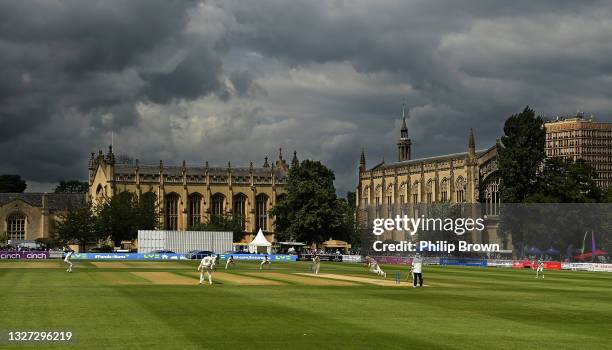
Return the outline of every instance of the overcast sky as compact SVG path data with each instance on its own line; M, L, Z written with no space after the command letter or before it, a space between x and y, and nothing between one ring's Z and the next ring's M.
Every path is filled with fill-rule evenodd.
M29 182L29 191L51 190L60 179L86 179L88 153L107 148L114 130L115 153L130 155L144 162L188 163L225 165L229 159L234 165L262 164L265 155L276 160L280 146L288 160L295 148L299 157L320 160L335 171L339 195L355 187L360 148L365 148L369 167L383 158L396 161L402 100L406 100L413 158L465 151L470 126L475 130L477 149L491 146L500 135L504 119L528 105L547 116L575 114L579 110L602 121L612 121L612 4L608 1L489 1L378 0L316 1L312 0L200 1L145 0L141 1L24 0L0 2L0 173L19 173Z

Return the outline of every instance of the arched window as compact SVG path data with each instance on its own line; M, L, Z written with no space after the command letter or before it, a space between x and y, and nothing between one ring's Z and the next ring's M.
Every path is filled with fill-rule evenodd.
M189 227L191 227L201 223L201 208L202 196L198 193L194 193L189 195Z
M419 185L418 181L415 181L412 186L411 190L412 194L412 200L413 204L415 204L419 203Z
M179 197L177 193L171 193L165 196L165 226L166 230L178 230L178 207Z
M426 200L427 204L431 204L433 201L433 181L431 180L429 180L426 185Z
M369 205L370 192L370 188L368 185L363 191L362 200L363 198L363 208L366 209L367 209Z
M444 202L448 202L448 182L446 178L444 178L441 183L440 189L441 201Z
M456 195L456 202L458 203L462 203L466 201L465 190L466 192L466 183L463 177L460 176L457 180L456 183L455 187Z
M9 216L7 220L7 232L9 240L25 240L26 228L26 216L20 213L14 213Z
M407 183L405 182L404 182L400 185L399 200L400 210L402 215L405 214L406 200L407 187Z
M104 196L104 190L101 184L99 184L96 190L95 198L98 202L102 201L102 200Z
M246 229L245 221L246 217L246 203L247 199L246 195L240 193L233 196L233 217L240 222L242 230Z
M224 208L225 196L219 193L215 193L211 198L211 214L216 217L221 217L224 213Z
M483 195L483 199L485 203L485 215L499 215L501 203L501 197L499 191L500 178L494 178L486 181L484 185Z
M264 194L259 194L256 198L256 230L262 229L263 231L267 231L267 207L268 197Z

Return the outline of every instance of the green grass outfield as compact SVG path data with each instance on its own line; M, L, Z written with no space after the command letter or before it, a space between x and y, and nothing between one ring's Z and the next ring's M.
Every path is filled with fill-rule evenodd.
M310 263L273 263L270 271L260 274L257 263L238 262L236 268L212 286L197 286L196 261L163 263L125 262L114 265L75 261L74 273L66 273L62 261L0 261L0 330L71 330L76 336L73 344L0 344L0 348L151 349L258 349L553 349L612 348L612 273L546 271L546 279L535 280L533 271L488 268L444 267L424 267L426 288L416 289L356 282L351 285L314 285L308 281L323 279L293 274L310 272ZM361 264L322 263L321 273L376 278ZM407 267L383 266L390 281L394 281L395 271L400 271L405 285L408 271ZM250 282L262 282L261 285L246 285L240 282L245 275Z

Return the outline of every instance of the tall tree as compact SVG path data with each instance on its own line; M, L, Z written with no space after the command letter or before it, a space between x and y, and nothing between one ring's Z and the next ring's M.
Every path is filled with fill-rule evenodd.
M77 244L81 247L88 243L94 242L101 238L96 229L96 219L91 204L87 203L86 205L69 208L66 213L60 216L56 232L57 240L63 244Z
M0 193L23 193L27 187L26 182L22 179L20 175L4 174L6 175L0 175Z
M87 193L89 187L87 182L83 182L76 180L70 180L66 181L61 181L57 187L55 188L54 193Z
M158 217L156 207L156 199L154 194L150 192L139 196L131 192L125 191L108 198L96 208L96 216L97 230L101 235L112 239L117 247L123 240L132 240L136 238L138 230L154 230L158 223Z
M276 218L276 228L278 237L287 240L293 240L319 243L332 237L344 237L346 228L344 219L346 211L337 197L333 183L335 179L334 173L318 161L305 160L300 164L292 167L289 171L287 185L287 197L270 210L270 214ZM345 201L343 206L348 206Z
M506 121L504 127L504 135L501 140L502 145L498 151L498 167L502 181L501 190L502 203L521 203L527 197L535 192L537 175L545 156L544 146L546 133L543 120L540 116L536 116L534 111L528 105L521 113L510 116Z

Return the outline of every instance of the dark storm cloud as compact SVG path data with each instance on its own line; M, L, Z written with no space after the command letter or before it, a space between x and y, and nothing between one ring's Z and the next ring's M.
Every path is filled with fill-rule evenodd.
M22 173L27 178L38 181L55 181L68 177L82 177L84 171L74 171L83 167L86 151L98 146L109 130L118 129L137 123L136 103L148 99L164 103L176 99L193 99L214 92L220 88L222 66L213 42L191 40L186 32L190 12L199 5L197 1L144 0L140 1L59 1L0 1L0 126L0 143L11 150L11 155L4 154L0 160L0 168ZM66 133L66 128L79 127L84 128Z
M469 128L474 128L478 149L493 146L505 118L528 104L547 116L567 115L580 110L604 120L610 120L612 79L612 5L605 1L511 1L469 0L442 1L420 0L341 1L281 0L236 1L56 1L13 1L0 4L0 145L13 151L0 157L0 169L22 173L27 179L43 182L84 176L87 152L108 143L111 129L126 151L150 160L191 158L240 164L276 154L278 146L298 150L300 157L321 159L334 168L341 193L355 185L355 171L361 147L365 147L369 165L395 158L402 99L408 104L408 124L415 158L465 150Z

